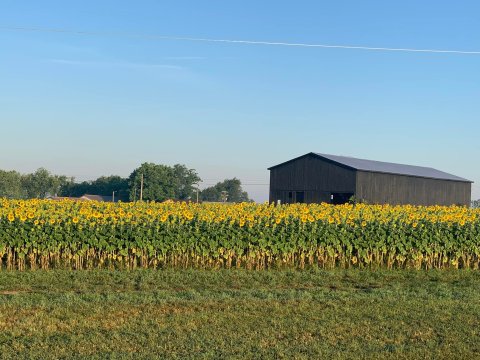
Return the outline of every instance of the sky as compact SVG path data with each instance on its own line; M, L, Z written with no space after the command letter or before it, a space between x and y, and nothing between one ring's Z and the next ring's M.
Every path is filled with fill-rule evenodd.
M480 197L480 54L426 53L208 42L162 39L158 36L377 47L480 51L480 1L405 0L401 1L250 1L152 1L42 1L0 0L0 168L25 173L44 167L54 173L74 176L78 181L91 180L103 175L127 176L144 161L172 165L178 163L197 170L205 187L227 178L239 177L252 198L260 202L268 199L268 167L310 152L352 156L375 160L433 167L474 181L473 199ZM61 32L11 30L18 27L68 30Z

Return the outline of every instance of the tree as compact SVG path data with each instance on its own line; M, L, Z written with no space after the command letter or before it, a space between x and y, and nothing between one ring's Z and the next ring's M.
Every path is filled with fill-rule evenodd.
M55 195L61 192L62 188L67 185L69 179L65 176L52 175L49 171L44 168L40 168L33 173L22 176L22 181L21 181L24 193L25 193L27 198L44 198L48 195Z
M92 186L90 181L84 181L80 183L76 183L72 181L68 183L63 187L61 193L60 191L60 196L71 197L79 197L85 194L89 193L93 194L91 187ZM97 195L101 195L99 194L94 194Z
M201 191L201 199L204 201L227 202L246 202L251 201L248 197L248 193L243 190L241 186L241 181L236 178L231 179L227 179Z
M111 196L115 190L115 197L123 201L127 201L129 196L128 179L118 176L112 175L110 176L103 176L95 180L92 185L94 192L91 194L95 194L107 196Z
M163 201L169 199L173 199L175 195L176 182L173 168L165 165L159 165L152 163L143 163L141 166L133 171L129 178L130 201L140 200L142 176L143 178L143 192L142 199L149 201Z
M50 193L53 195L59 195L62 191L62 189L66 187L70 183L74 181L74 177L69 177L62 175L53 175L51 181L51 186Z
M0 198L2 197L18 199L26 197L22 187L22 175L15 171L8 171L0 170Z
M140 191L142 175L143 175L143 194L142 199L149 201L164 201L168 199L187 200L192 198L195 190L194 185L201 180L195 170L189 169L184 165L177 164L172 167L165 165L160 165L152 163L143 163L141 166L133 171L129 178L130 201L140 200Z
M84 181L80 183L74 183L73 181L67 184L62 190L61 194L62 196L79 197L85 194L108 196L112 196L113 192L115 192L115 198L124 201L128 201L129 195L128 179L114 175L109 176L102 176L93 181Z
M189 169L184 165L176 164L173 168L175 180L176 181L175 198L181 200L188 200L194 197L195 188L194 185L201 181L200 177L198 175L195 170Z

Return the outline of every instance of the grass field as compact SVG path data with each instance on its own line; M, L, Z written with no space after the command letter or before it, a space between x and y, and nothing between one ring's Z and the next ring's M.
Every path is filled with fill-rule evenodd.
M259 271L235 270L203 271L199 270L73 271L0 271L0 355L1 359L112 358L285 359L375 358L398 359L478 359L480 352L480 272L463 270L449 271L383 271L349 270L315 271Z

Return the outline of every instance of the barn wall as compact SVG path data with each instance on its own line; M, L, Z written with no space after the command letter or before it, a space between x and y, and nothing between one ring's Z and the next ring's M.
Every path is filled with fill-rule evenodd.
M330 202L330 192L355 192L355 180L356 182L355 170L348 169L318 158L313 156L305 156L277 167L270 170L270 202L276 202L280 199L282 203L289 203L288 193L291 192L301 191L305 192L305 203L311 203Z
M432 179L408 176L359 171L357 172L356 193L357 198L366 200L368 203L377 204L401 204L424 205L464 205L469 206L471 199L471 183Z

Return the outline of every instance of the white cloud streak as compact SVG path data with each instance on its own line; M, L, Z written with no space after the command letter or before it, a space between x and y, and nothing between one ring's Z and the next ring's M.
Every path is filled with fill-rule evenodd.
M5 26L0 26L0 30L16 31L37 32L63 33L80 35L95 36L139 38L153 40L167 40L186 41L235 44L256 45L279 46L295 47L314 48L339 49L374 51L405 52L416 53L456 54L467 55L480 55L480 51L472 51L452 49L430 49L390 47L362 46L342 44L327 44L305 43L300 43L273 41L243 40L210 38L194 37L172 36L155 35L115 32L84 31L54 28L21 27Z
M203 60L207 59L206 57L196 56L172 56L168 57L163 57L163 59L168 60Z
M68 65L77 66L105 67L115 67L135 69L161 69L178 70L182 70L186 67L176 65L166 64L152 64L146 63L124 62L118 62L96 61L73 60L67 59L49 59L48 61L52 63Z

